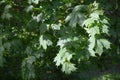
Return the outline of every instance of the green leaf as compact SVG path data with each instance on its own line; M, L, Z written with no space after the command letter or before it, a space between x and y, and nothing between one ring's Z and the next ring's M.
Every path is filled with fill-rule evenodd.
M108 20L105 18L104 19L99 21L101 21L101 23L105 24L109 24Z
M65 44L70 40L67 39L59 39L57 43L57 46L60 46L60 48L63 48Z
M31 55L33 51L31 47L28 46L25 51L25 52L27 55Z
M49 30L47 26L47 24L43 23L40 25L40 33L43 33L47 31L48 30Z
M90 14L91 19L92 18L99 19L99 14L94 12Z
M87 31L89 34L94 36L96 34L100 34L100 30L98 26L97 26L87 29Z
M5 49L10 50L11 44L9 42L5 42L7 43L4 43L4 48L7 48Z
M42 48L46 50L47 48L47 46L51 46L52 45L52 41L46 38L45 39L43 35L41 35L39 39L40 46L44 47Z
M79 13L77 14L78 18L78 22L79 26L83 26L82 25L85 19L85 15L83 13Z
M33 63L35 61L35 57L34 56L30 56L30 57L24 59L22 63L22 74L23 80L30 80L35 78L35 69Z
M1 15L2 19L8 19L8 20L13 17L12 16L10 13L3 13L2 17Z
M106 49L110 49L110 42L108 40L104 39L100 39L100 41L102 44Z
M103 25L102 28L102 32L108 34L109 30L108 31L108 26L107 25Z
M96 46L97 44L96 49L96 53L98 53L101 57L101 55L103 52L103 46L100 40L97 40L97 42Z
M90 18L86 19L83 23L82 26L90 27L94 22L94 20L95 19Z
M32 30L37 28L38 30L37 26L38 28L38 24L36 20L35 19L31 19L31 21L30 19L26 26L29 30Z
M32 63L36 61L36 60L35 56L29 56L29 57L25 59L27 59L27 63L32 64L34 64Z
M5 6L4 11L1 17L3 18L1 19L8 19L8 20L13 17L9 12L11 10L9 9L13 7L12 6L8 4L8 5Z
M70 61L72 58L73 53L72 55L70 52L68 52L66 48L61 48L59 52L55 58L54 57L54 62L56 62L56 65L59 66L60 66L60 63L62 66L65 61L71 62Z
M67 51L66 48L62 48L64 49L60 49L60 50L56 57L54 58L54 62L56 62L56 65L59 66L61 65L59 64L62 64L64 60L62 60L62 59Z
M61 24L60 23L58 24L51 24L52 29L55 30L60 30Z
M83 12L84 12L88 10L88 6L86 5L78 5L74 7L73 12L80 12L78 11Z
M28 12L32 11L34 7L33 5L28 5L30 6L26 7L25 11Z
M103 15L104 11L103 13L103 10L96 10L90 14L91 19L92 18L95 18L97 20L101 18L98 16Z
M110 49L110 42L108 40L104 39L99 39L98 41L97 39L96 52L97 53L100 55L103 53L103 47L107 48L105 49Z
M98 9L99 7L99 2L98 4L95 0L93 4L94 8L94 9Z
M89 38L89 42L90 42L88 46L88 51L89 51L91 56L95 56L95 50L94 52L95 42L96 40L94 36L92 36Z
M38 22L42 21L43 15L43 13L41 13L36 16L32 16L34 17L32 18Z
M85 14L84 16L83 11L86 11L87 7L86 5L77 5L79 6L75 6L75 7L72 12L72 13L67 16L65 20L65 22L69 22L69 26L73 27L77 27L76 26L78 23L81 27L82 26L82 22L83 23L85 19Z
M71 72L76 70L76 68L73 63L70 62L70 61L72 58L73 53L72 55L66 48L61 48L59 52L55 58L54 59L54 63L55 61L57 66L63 65L62 66L62 71L66 73L66 74L70 74Z
M66 74L70 74L72 72L76 70L75 64L68 62L64 62L63 66L62 67L62 71L66 73Z
M3 67L3 62L4 60L3 55L4 47L1 46L0 49L0 67Z
M66 23L70 21L72 17L72 14L69 14L65 19L65 21Z
M8 12L11 7L12 9L12 6L8 4L8 5L5 6L4 11L4 12Z
M38 4L39 2L39 0L28 0L29 5L30 4L35 3L33 4Z
M78 16L74 13L72 13L71 19L69 23L69 26L74 27L76 27L77 22L78 18L77 20Z

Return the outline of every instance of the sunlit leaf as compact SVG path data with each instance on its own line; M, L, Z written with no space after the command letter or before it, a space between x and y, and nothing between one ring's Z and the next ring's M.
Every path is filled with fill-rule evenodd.
M96 41L94 36L91 36L89 39L90 44L88 46L88 51L89 51L91 56L95 56L95 52L94 49L95 45L95 41Z
M40 46L44 47L42 48L46 50L47 48L47 46L51 46L52 45L52 41L48 39L45 39L43 35L41 35L39 39Z
M62 71L66 73L66 74L70 74L72 72L76 70L75 64L69 62L65 62L62 67Z
M96 49L96 53L100 55L103 53L103 46L101 42L99 41L101 40L97 40L97 42L96 46L97 44Z
M61 24L60 23L58 24L51 24L52 29L55 30L60 30Z
M108 26L107 25L103 25L102 28L102 32L108 34L109 30L108 31Z
M102 44L106 49L110 49L110 44L111 44L108 40L104 39L100 39L100 40Z

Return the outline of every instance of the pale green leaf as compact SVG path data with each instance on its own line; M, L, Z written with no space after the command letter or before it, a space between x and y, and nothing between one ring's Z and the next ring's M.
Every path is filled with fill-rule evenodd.
M96 34L100 34L100 30L99 27L95 26L96 27L88 28L87 31L89 34L94 36Z
M89 51L91 56L95 56L95 51L93 50L95 46L95 41L96 41L94 36L92 36L89 38L89 42L90 42L88 46L88 51Z
M69 23L69 26L74 27L76 27L77 22L78 18L77 20L78 16L74 13L72 13L72 15L71 19Z
M72 14L69 14L65 19L65 21L66 23L70 21L72 17Z
M60 48L63 48L64 46L68 41L67 39L59 39L58 43L57 41L57 46L60 46Z
M46 50L47 48L47 46L51 46L52 45L52 41L48 39L45 39L42 34L39 39L40 46L44 47L42 48Z
M96 53L98 53L101 57L101 55L103 52L103 46L100 40L97 40L96 49Z
M95 57L96 56L95 53L96 53L93 49L89 48L88 49L89 51L91 56Z
M100 40L102 44L106 49L110 49L110 42L108 40L104 39L100 39Z
M32 0L32 1L34 4L38 4L39 2L39 0Z
M71 59L73 54L72 54L69 52L68 52L66 48L61 48L59 52L55 58L54 57L54 62L56 62L56 64L58 67L61 63L61 66L65 61L69 61L69 63Z
M62 66L62 71L66 73L66 74L70 74L72 72L76 70L75 64L68 62L64 62L64 64Z
M22 76L24 80L30 80L35 78L35 69L33 64L31 64L35 61L34 60L32 56L31 57L25 58L22 63ZM32 62L31 63L31 61L32 61Z
M105 24L109 24L109 23L107 19L104 19L100 21Z
M86 5L78 5L76 6L75 7L72 12L72 13L67 16L65 20L65 22L69 22L69 26L73 27L77 27L76 26L78 23L81 27L85 19L85 15L81 12L86 11L87 7Z
M73 12L74 13L81 11L82 12L83 11L87 11L88 10L88 6L86 5L78 5L74 7Z
M29 57L25 59L27 59L27 63L32 64L34 64L32 63L36 61L36 60L35 56L29 56Z
M82 25L83 26L89 27L90 26L94 23L94 19L90 18L89 18L85 20Z
M58 66L63 63L64 59L63 61L64 58L63 58L67 51L66 48L61 48L59 52L55 58L54 59L54 63L55 61L57 66Z
M12 6L8 4L8 5L5 6L4 11L7 12L8 12L11 7L12 9Z
M54 58L54 62L56 62L56 66L60 66L61 62L61 55L60 54L56 54L58 55Z
M94 9L98 9L99 7L99 2L98 4L95 0L93 4L94 8Z
M99 19L99 14L94 12L90 14L90 17L93 18Z
M2 17L1 15L2 19L8 19L8 20L13 17L12 16L10 13L3 13Z
M60 23L58 24L51 24L52 29L55 30L60 30L61 24Z
M43 13L41 13L36 16L32 15L33 19L37 21L38 22L42 21L43 15Z
M97 20L101 18L98 16L103 15L103 10L96 10L90 14L90 15L91 18L95 18Z
M29 12L33 10L34 6L33 5L29 5L25 10L27 11L25 12Z
M107 25L103 25L102 28L102 32L108 34L109 30L108 31L108 26Z
M29 5L30 4L35 3L33 4L38 4L39 2L39 0L28 0Z
M82 25L85 19L85 15L81 13L79 13L77 14L78 18L78 22L79 26L83 26Z

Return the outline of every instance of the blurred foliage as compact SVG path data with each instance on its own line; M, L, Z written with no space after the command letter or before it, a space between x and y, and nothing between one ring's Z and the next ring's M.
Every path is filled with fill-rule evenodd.
M0 3L0 80L57 80L114 80L120 80L120 61L119 63L120 57L120 13L120 4L119 0L1 0Z

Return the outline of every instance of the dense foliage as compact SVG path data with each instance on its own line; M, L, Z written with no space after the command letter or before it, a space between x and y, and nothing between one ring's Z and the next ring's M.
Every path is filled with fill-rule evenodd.
M96 75L101 80L106 80L109 76L111 80L116 79L120 79L116 74L105 74L104 70L110 73L114 68L114 71L119 72L117 69L120 65L119 61L120 57L120 17L120 4L119 0L1 0L0 3L0 61L0 79L3 80L57 80L76 80L95 79ZM101 72L101 75L105 75L100 77L94 72ZM94 74L91 76L87 74Z

